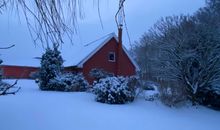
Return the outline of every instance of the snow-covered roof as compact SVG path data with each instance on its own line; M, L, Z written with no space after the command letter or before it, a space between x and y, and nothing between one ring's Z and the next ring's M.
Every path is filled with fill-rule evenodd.
M15 47L9 49L3 50L0 51L0 59L4 60L3 61L3 65L20 66L25 66L40 67L40 59L35 58L38 57L39 57L43 54L43 50L40 48L35 48L33 44L29 43L26 43L23 45L16 44ZM5 46L7 46L6 44Z
M71 51L73 53L67 56L69 57L66 60L64 56L64 60L67 62L64 62L65 67L66 66L72 66L83 67L83 64L92 56L100 49L110 40L111 40L114 36L116 40L117 39L116 35L113 33L106 35L96 40L84 45L74 45L74 46Z
M94 41L82 46L78 46L74 47L72 51L73 53L69 55L68 54L69 58L65 59L65 56L64 59L67 62L64 62L64 66L76 66L82 68L84 63L89 59L99 50L107 43L113 38L115 38L118 42L118 37L114 34L116 33L111 33L109 34L104 36ZM134 60L132 59L127 50L123 45L123 49L128 56L131 61L136 68L137 72L138 71L140 70L138 66Z

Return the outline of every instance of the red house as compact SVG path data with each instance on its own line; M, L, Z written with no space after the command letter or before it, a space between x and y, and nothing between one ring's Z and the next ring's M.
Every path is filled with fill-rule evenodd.
M101 38L86 45L81 48L77 48L78 51L75 51L75 53L72 57L73 60L67 60L69 61L73 61L71 66L69 63L67 68L66 66L66 70L73 71L77 70L83 72L84 75L88 81L92 80L90 76L89 77L89 72L94 68L101 68L108 72L112 73L116 75L125 76L130 76L135 75L138 70L139 72L139 68L135 62L131 57L128 52L124 46L122 46L117 37L114 33L111 33Z
M65 66L65 71L72 72L82 72L86 79L91 83L92 79L89 75L89 72L94 68L99 68L103 69L108 72L112 73L116 75L125 76L130 76L135 75L138 70L139 72L139 68L135 62L131 57L126 49L122 44L122 40L115 35L115 33L112 33L105 36L86 45L80 47L76 47L69 56L69 58L64 58L66 61ZM30 78L30 74L37 71L40 68L34 67L10 66L2 65L1 67L3 71L3 76L6 78Z

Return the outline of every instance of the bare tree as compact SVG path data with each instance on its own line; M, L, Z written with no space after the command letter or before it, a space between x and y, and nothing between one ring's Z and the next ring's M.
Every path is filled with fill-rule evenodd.
M6 5L6 4L5 0L1 0L0 3L0 14L2 10Z
M44 45L49 46L52 42L53 46L58 46L64 43L64 35L68 36L71 41L72 35L72 34L76 32L76 26L77 18L78 18L83 15L82 14L81 5L82 7L82 1L80 0L64 0L66 1L60 0L36 0L32 1L24 0L10 0L8 3L11 7L13 4L13 8L16 8L18 12L19 12L23 11L30 33L35 43L42 43L42 45Z
M140 41L141 45L139 50L143 49L142 53L145 54L140 55L141 51L137 51L139 55L144 56L145 61L141 60L142 64L150 64L146 62L153 62L149 59L156 57L153 63L151 71L156 72L157 76L161 77L163 80L176 83L175 87L184 87L189 93L189 97L192 101L201 103L205 94L208 92L219 91L220 73L220 40L219 36L220 34L219 27L220 29L219 20L219 15L210 8L203 8L198 11L194 16L179 16L167 17L160 20L148 33L144 35ZM144 48L148 49L153 46L158 54L153 53L149 53L151 55L145 55L149 52Z
M82 8L82 4L84 0L36 0L32 1L26 0L0 0L0 13L3 9L7 8L15 10L20 14L24 15L25 18L28 26L29 31L33 40L35 44L40 43L44 46L49 46L50 43L54 46L58 46L64 43L64 36L66 36L71 40L73 34L77 31L76 27L78 18L82 18L83 14ZM100 11L99 6L99 0L95 0L93 1L98 1L98 11Z
M13 94L17 93L20 89L20 87L18 88L15 87L16 83L17 85L18 80L17 80L11 85L2 81L2 76L3 76L1 68L0 69L0 96L4 95ZM9 49L15 46L13 45L6 47L1 47L0 49ZM0 66L3 62L0 58ZM12 89L14 90L11 90Z
M22 88L18 87L15 87L15 85L16 85L18 80L16 80L11 86L10 84L0 81L0 96L12 94L14 95L15 94ZM12 90L13 89L15 90Z

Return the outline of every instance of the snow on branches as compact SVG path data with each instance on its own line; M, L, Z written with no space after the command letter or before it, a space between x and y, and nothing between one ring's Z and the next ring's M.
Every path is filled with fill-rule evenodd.
M98 83L95 84L93 90L94 88L94 92L96 95L96 100L99 102L111 104L123 104L127 102L131 102L134 100L135 94L135 89L128 85L128 79L123 77L109 77L101 79L100 79Z

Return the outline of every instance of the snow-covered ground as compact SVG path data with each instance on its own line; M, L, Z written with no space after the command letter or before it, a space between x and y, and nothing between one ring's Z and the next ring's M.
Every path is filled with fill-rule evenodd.
M63 92L50 92L40 91L34 81L28 80L20 80L18 84L22 89L15 95L0 96L0 130L216 130L220 129L220 112L205 108L206 107L187 107L175 109L176 108L169 108L158 102L148 102L141 98L137 99L132 103L123 105L109 105L95 102L93 94L76 92L71 93Z

